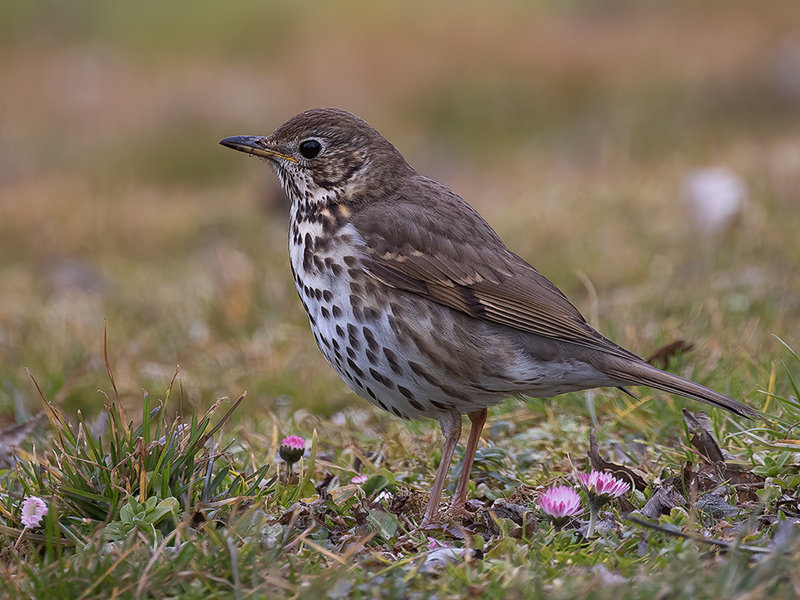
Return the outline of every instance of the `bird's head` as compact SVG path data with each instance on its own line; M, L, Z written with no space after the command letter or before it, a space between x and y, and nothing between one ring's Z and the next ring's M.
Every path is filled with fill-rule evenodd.
M327 196L332 193L338 196L361 197L360 191L368 185L375 187L379 182L385 186L412 171L395 147L363 120L343 110L330 108L310 110L294 116L268 136L232 136L219 141L224 146L265 159L274 167L285 190L293 202L312 196Z

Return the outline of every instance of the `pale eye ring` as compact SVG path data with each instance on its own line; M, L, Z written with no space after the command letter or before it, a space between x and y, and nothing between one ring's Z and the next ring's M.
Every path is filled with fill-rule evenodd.
M298 147L300 154L307 159L312 159L319 155L322 150L322 145L317 139L308 139L301 142Z

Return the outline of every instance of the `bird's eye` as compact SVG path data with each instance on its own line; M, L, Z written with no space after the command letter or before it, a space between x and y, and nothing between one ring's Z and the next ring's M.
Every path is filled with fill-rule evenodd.
M319 155L322 149L322 146L320 142L314 139L309 139L304 141L299 144L299 151L302 156L307 159L311 159Z

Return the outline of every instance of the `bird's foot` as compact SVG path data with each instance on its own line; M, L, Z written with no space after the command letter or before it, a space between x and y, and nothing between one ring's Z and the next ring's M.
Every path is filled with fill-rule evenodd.
M425 515L422 522L418 527L418 531L446 531L450 529L454 526L459 527L468 519L473 518L473 513L466 507L465 503L453 503L445 510L433 515Z
M444 524L437 519L434 519L429 521L423 521L419 526L417 530L423 532L439 531L444 528Z
M467 509L465 503L461 503L457 504L453 503L450 507L447 512L448 520L460 522L467 518L472 517L472 513Z

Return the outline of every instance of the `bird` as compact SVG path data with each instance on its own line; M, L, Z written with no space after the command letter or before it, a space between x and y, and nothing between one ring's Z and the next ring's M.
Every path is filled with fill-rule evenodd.
M550 398L567 392L603 387L646 386L709 404L750 419L759 415L754 409L698 383L659 369L597 332L558 288L521 257L509 250L485 219L461 197L442 184L417 172L388 140L361 118L338 108L314 108L292 117L269 135L242 135L222 138L221 145L265 160L274 170L290 202L289 251L292 276L316 342L326 360L358 396L404 420L425 417L437 420L445 440L421 526L435 526L449 467L461 435L463 415L472 422L461 471L448 511L451 517L464 515L470 474L488 408L512 397Z

